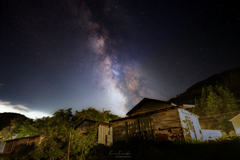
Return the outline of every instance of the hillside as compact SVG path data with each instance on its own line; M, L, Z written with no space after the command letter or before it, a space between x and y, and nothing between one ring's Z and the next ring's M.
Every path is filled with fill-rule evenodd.
M206 79L195 84L189 88L188 87L187 91L178 95L174 98L172 98L168 101L178 104L184 104L182 103L189 104L194 104L194 100L196 97L196 99L200 97L201 95L202 87L206 86L210 86L220 85L228 87L238 100L239 98L240 100L240 67L234 69L222 72L223 73L216 74Z
M4 128L10 125L11 120L19 116L22 116L26 118L24 115L17 113L10 113L6 112L4 113L0 113L0 123L1 121L0 126L0 131Z

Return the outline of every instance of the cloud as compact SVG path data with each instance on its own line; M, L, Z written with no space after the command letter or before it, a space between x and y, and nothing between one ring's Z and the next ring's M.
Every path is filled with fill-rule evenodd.
M15 105L15 108L21 110L27 110L30 109L22 105Z
M9 102L5 101L1 101L0 99L0 113L6 112L10 112L19 113L25 115L27 117L35 119L36 118L40 118L50 116L53 116L49 114L40 111L32 110L30 109L25 106L21 105L13 105Z

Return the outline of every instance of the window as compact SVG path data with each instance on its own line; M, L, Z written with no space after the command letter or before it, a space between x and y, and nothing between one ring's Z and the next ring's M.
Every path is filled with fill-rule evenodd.
M12 145L13 144L9 144L8 147L7 151L11 151Z

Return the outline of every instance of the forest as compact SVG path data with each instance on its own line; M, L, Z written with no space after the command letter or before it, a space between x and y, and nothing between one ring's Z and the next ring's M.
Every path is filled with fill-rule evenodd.
M212 76L207 79L202 81L195 84L191 87L185 92L176 96L168 101L178 104L194 104L195 106L192 112L199 115L199 121L202 129L216 129L223 130L224 134L234 130L232 123L228 120L240 112L240 67L232 70L228 71Z

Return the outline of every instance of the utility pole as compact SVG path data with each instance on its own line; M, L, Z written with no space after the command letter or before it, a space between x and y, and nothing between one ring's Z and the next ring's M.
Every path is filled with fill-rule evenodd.
M68 145L67 156L67 160L69 160L70 148L70 142L71 136L71 132L69 132L69 138Z
M103 114L104 112L104 107L103 109Z

